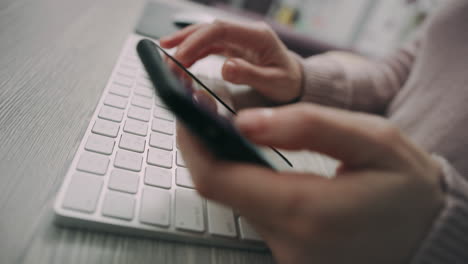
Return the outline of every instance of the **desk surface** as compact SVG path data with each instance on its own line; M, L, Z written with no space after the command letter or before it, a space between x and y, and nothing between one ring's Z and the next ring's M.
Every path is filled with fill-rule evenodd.
M52 202L82 137L126 37L132 30L144 4L143 0L2 0L0 4L0 202L0 263L185 263L273 263L271 254L218 248L214 248L88 231L59 228L53 224ZM297 156L297 162L306 166L311 157L304 154Z

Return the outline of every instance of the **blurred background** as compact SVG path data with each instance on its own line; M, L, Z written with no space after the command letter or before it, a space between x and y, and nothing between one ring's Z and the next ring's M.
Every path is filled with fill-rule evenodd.
M383 56L412 37L426 17L437 7L441 0L317 0L191 0L200 3L226 9L232 9L253 16L262 16L267 19L290 28L291 30L304 36L342 47L354 49L365 54L377 57Z

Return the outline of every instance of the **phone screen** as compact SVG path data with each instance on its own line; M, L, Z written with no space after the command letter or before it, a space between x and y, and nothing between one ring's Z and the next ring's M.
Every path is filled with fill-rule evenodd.
M236 112L233 107L224 101L220 96L207 86L198 78L166 51L156 44L157 48L162 52L167 59L173 62L173 65L168 67L178 78L182 85L183 93L187 96L191 97L193 102L195 102L200 107L205 109L210 108L205 105L199 103L194 96L196 93L205 92L209 94L217 103L217 107L209 110L219 117L217 118L231 121ZM293 166L291 162L279 151L271 147L257 146L255 146L256 151L262 154L264 158L278 170L290 170Z

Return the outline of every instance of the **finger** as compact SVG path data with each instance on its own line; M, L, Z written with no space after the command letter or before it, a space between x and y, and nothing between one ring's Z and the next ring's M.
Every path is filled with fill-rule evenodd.
M165 56L166 60L166 64L170 70L181 83L185 88L190 88L192 85L193 80L192 79L184 70L183 68L182 68L178 65L171 59L169 57Z
M310 181L315 181L318 189L322 184L326 184L326 179L318 176L295 174L280 174L269 169L252 165L231 162L219 160L194 136L182 125L178 124L177 131L180 148L197 190L206 198L217 201L232 207L239 211L243 215L265 222L272 222L271 215L275 215L284 214L287 210L291 209L291 204L298 193L306 193L305 187L310 186Z
M223 78L227 81L237 84L246 84L253 87L258 91L265 94L271 94L273 92L271 88L271 83L279 82L284 79L284 75L283 71L277 68L273 67L258 66L250 63L243 59L237 58L231 58L226 61L223 66L222 71Z
M184 67L188 68L190 67L196 62L210 55L216 54L217 55L225 55L226 53L226 48L220 45L214 45L212 46L207 48L200 52L196 58L194 56L193 60L183 63Z
M196 102L197 103L201 105L211 112L214 113L218 112L217 111L217 105L215 100L207 91L203 90L197 90L196 92L195 90L193 97Z
M232 45L228 43L221 43L217 44L214 44L210 46L206 47L200 51L196 57L192 57L192 61L187 61L183 64L186 68L190 67L196 62L210 55L218 55L223 56L229 58L234 57L239 58L243 57L243 54L242 49L236 46Z
M171 70L173 74L174 74L178 77L185 75L183 69L176 64L172 59L165 55L163 55L164 60L169 69Z
M228 54L226 51L226 47L222 45L212 45L212 46L205 48L200 54L197 59L183 64L184 67L187 68L191 67L196 61L204 58L212 54L224 55ZM172 60L169 56L163 55L163 58L165 62L169 67L171 69L174 71L179 72L184 70L173 60L177 60L174 55ZM181 63L180 60L179 63Z
M180 30L169 36L167 36L160 38L160 46L167 49L176 47L190 35L196 31L204 26L206 26L206 24L195 24L184 28L184 29Z
M180 45L176 53L176 57L183 63L196 60L205 48L217 43L227 43L240 45L245 48L259 47L268 40L262 40L261 37L265 36L265 32L258 27L239 24L217 21L204 27L197 31L197 34L192 34L185 39Z
M369 166L391 166L399 155L396 155L395 141L400 140L401 136L398 131L382 119L369 115L361 114L310 104L297 104L275 109L266 109L248 110L240 112L236 120L237 127L251 140L258 144L269 145L280 148L297 150L304 149L315 151L328 155L344 162L346 166L352 167Z

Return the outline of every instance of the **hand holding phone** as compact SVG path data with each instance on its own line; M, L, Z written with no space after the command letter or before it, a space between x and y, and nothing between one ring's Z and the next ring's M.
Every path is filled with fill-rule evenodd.
M165 64L159 52L161 51L194 81L202 87L224 107L231 113L236 114L234 110L225 103L212 91L181 64L170 55L151 40L145 39L139 42L137 46L137 51L154 86L158 95L167 106L184 125L194 134L219 158L234 161L252 163L267 167L274 169L279 169L293 166L283 155L276 150L272 149L275 153L266 157L264 152L251 143L242 136L229 119L219 115L211 109L197 102L194 98L194 89L190 82L183 81L174 74ZM270 157L275 158L275 162L270 161Z

